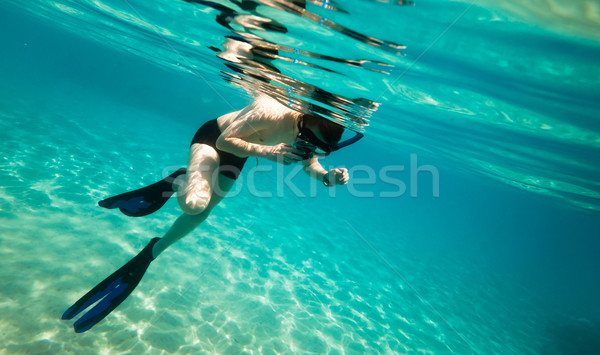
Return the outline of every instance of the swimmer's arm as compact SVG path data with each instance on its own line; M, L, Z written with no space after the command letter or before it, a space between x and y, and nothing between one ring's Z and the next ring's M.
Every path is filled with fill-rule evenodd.
M243 139L266 129L268 126L266 121L256 119L256 115L252 112L246 113L242 112L241 117L239 117L228 126L217 139L216 143L216 147L221 150L235 155L241 157L265 157L270 150L270 146L252 143Z
M313 158L307 159L302 161L303 166L303 170L310 176L322 182L324 176L327 172L319 162L316 156L311 157Z
M320 181L324 181L325 176L327 176L327 186L344 185L348 183L349 177L347 169L343 168L335 168L329 171L325 170L318 160L314 155L313 157L309 159L303 160L303 170L310 176Z
M273 121L266 118L261 115L260 110L254 110L250 107L242 111L239 115L221 134L216 142L216 147L221 150L235 155L241 157L254 157L265 158L283 164L291 164L300 161L302 153L290 145L282 143L272 146L252 143L247 140L255 140L256 137L249 139L253 135L259 134L262 132L273 134L272 130L278 127L273 125Z

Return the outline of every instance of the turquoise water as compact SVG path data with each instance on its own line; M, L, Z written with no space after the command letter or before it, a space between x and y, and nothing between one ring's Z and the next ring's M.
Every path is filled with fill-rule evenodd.
M0 78L0 270L0 354L54 353L320 353L595 354L600 346L600 202L600 121L599 16L596 2L522 1L505 5L489 1L417 1L414 7L369 1L331 2L339 11L309 3L301 14L262 4L253 14L278 21L288 32L252 30L243 16L252 12L229 2L220 2L237 11L230 29L214 21L219 12L209 5L179 1L32 1L27 7L12 1L0 4ZM152 265L137 289L120 307L90 331L75 335L70 322L60 321L61 313L90 288L134 255L152 238L163 234L180 213L174 200L154 215L135 219L96 206L99 199L150 184L186 162L190 138L204 121L248 104L253 90L269 93L297 110L315 110L366 132L363 140L323 160L324 167L347 166L356 182L388 166L405 166L388 174L403 183L405 190L378 175L374 182L326 190L300 175L292 179L299 190L282 187L276 166L260 160L256 181L248 178L257 161L250 159L233 197L225 199L202 226L167 250ZM225 50L226 36L252 36L254 47L277 46L275 57L251 60ZM436 168L440 183L427 171L416 172L412 165ZM381 42L340 31L341 26ZM253 191L273 192L272 198L257 197Z

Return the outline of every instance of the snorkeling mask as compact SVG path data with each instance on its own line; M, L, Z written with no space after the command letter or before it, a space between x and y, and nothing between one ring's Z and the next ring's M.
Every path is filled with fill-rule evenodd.
M302 160L310 159L313 155L322 156L326 156L335 151L354 143L359 140L364 136L362 133L356 132L355 136L341 142L330 145L322 141L309 129L305 128L303 120L298 124L299 132L293 145L297 149L303 152Z

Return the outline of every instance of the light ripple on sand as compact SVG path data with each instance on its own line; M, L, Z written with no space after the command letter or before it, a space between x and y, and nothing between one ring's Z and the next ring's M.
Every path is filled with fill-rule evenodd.
M255 201L246 193L226 202L227 208L218 208L202 227L170 249L153 263L143 281L127 301L91 331L81 335L74 334L69 323L58 320L64 309L90 288L138 252L149 239L164 232L178 213L173 201L157 214L141 219L133 219L94 206L99 198L152 182L156 177L146 176L140 179L141 171L147 172L153 156L165 153L149 144L147 156L139 157L134 150L118 152L103 148L100 140L118 139L117 131L144 128L113 125L104 135L98 127L83 140L76 140L77 135L86 128L68 120L55 127L49 119L38 116L34 120L57 134L45 137L50 157L22 142L23 150L11 150L11 163L0 167L14 186L2 185L2 201L10 206L10 218L3 219L1 228L0 266L6 276L0 283L0 331L9 352L102 353L250 353L401 353L408 352L441 353L447 352L470 353L471 349L407 288L352 233L341 220L320 218L309 200L295 202L313 223L310 229L298 224L282 225L276 216L287 201ZM531 319L519 336L505 329L519 306L506 300L502 315L495 314L499 295L462 287L465 277L478 277L473 272L451 263L431 274L433 266L424 269L416 258L400 251L389 250L397 256L393 261L447 319L479 348L497 352L502 350L508 335L522 353L534 352L527 345L537 323ZM17 129L14 137L38 141L45 131L31 130L27 136ZM477 289L493 290L495 286L483 279ZM165 139L176 139L176 133L164 130ZM53 137L71 137L72 141L53 141ZM375 231L368 238L383 238ZM122 168L110 170L114 161ZM12 117L26 123L28 117ZM477 300L478 308L472 309L472 300ZM28 168L37 165L45 169Z

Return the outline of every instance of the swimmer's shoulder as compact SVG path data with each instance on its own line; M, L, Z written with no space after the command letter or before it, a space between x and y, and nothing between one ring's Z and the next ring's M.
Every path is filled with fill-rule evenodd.
M231 123L237 119L243 119L255 121L279 122L284 121L293 121L295 124L300 118L300 113L289 108L283 105L272 97L262 94L261 94L248 106L241 110L229 113L221 116L217 119L219 126L222 130L226 129Z
M265 95L261 95L255 99L256 106L255 109L259 111L264 118L275 121L290 120L297 121L301 115L299 112L295 111L284 105L275 99L269 96Z
M239 115L243 110L238 110L240 111L231 112L223 115L217 118L217 123L221 131L225 130Z

